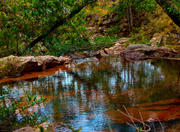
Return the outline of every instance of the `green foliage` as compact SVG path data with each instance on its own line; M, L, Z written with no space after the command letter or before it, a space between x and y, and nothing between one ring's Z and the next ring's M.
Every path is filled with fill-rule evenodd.
M55 43L47 46L47 48L50 50L45 54L50 54L58 56L59 55L68 55L70 53L86 51L94 51L102 49L106 47L109 47L113 45L113 41L114 42L118 39L116 35L112 36L105 36L95 37L94 41L90 43L90 39L88 37L86 40L83 38L78 39L77 37L77 40L67 40L62 43L64 44L59 43ZM75 35L77 34L75 33L74 33Z
M71 0L61 0L63 1L55 0L27 0L29 1L20 0L18 1L13 0L9 1L1 1L0 4L1 5L0 12L0 56L6 56L9 54L15 54L22 53L27 45L40 35L44 33L52 27L57 20L62 20L66 17L75 9L80 5L83 3L88 2L88 0L77 0L79 1ZM78 17L78 14L75 18L74 22L70 22L64 27L68 27L70 31L68 34L61 32L63 28L61 28L56 31L48 37L45 39L43 43L50 45L55 43L55 45L60 44L58 39L62 39L61 44L65 44L63 42L69 39L73 41L77 38L81 38L83 37L77 35L84 31L85 30L81 28L84 23L82 19L83 16ZM71 30L74 30L74 27L78 28L75 30L80 31L78 34L73 34ZM33 49L32 52L34 52Z
M113 45L113 41L114 42L118 39L117 35L112 35L114 36L104 36L96 37L93 43L92 42L93 48L93 50L98 50L103 48L112 46Z
M134 12L145 13L145 12L149 12L153 13L151 12L155 11L157 4L154 0L119 0L119 3L117 7L118 12L120 16L122 16L126 15L127 11L125 10L129 7L131 7L132 8Z
M121 25L116 25L116 26L108 29L107 33L118 33L121 27L119 26Z
M49 49L47 53L46 54L58 55L63 54L72 53L76 51L80 51L87 48L89 46L90 42L89 42L90 40L86 31L85 23L86 24L87 24L85 20L83 18L87 14L83 13L79 13L81 14L75 15L77 16L66 24L58 28L55 33L50 36L46 39L44 40L43 45L46 46L47 49Z
M40 118L41 116L41 114L35 112L31 113L27 110L35 105L39 105L38 106L46 101L47 100L43 98L37 99L37 96L33 97L32 96L28 96L26 101L23 101L14 97L15 96L12 92L12 91L7 88L1 88L0 91L0 129L4 131L8 131L6 130L9 129L11 130L26 126L27 125L33 126L41 123L47 119L47 117ZM21 105L22 104L24 105Z
M101 47L108 45L107 42L111 43L111 39L113 40L114 38L109 38L106 36L99 39L98 38L92 43L90 36L86 30L87 23L84 19L87 15L91 14L95 14L99 11L100 16L104 16L111 12L111 13L116 10L118 13L117 17L119 21L123 16L127 15L127 9L131 6L131 14L128 14L130 17L134 17L134 19L130 19L134 21L136 16L140 18L146 14L147 12L152 13L156 10L157 4L155 0L119 0L117 6L117 2L107 1L103 2L99 1L91 5L88 12L85 8L80 13L75 15L72 20L70 20L63 25L59 27L45 38L43 41L38 43L38 45L34 46L33 49L29 49L25 50L28 45L39 36L47 33L53 26L57 22L62 20L71 14L71 12L78 8L81 5L87 5L88 2L93 0L35 0L4 0L0 2L0 57L5 56L12 54L31 55L49 54L58 56L61 54L68 54L77 51L88 50L86 49L93 50L98 48L101 44ZM175 0L171 1L171 6L167 9L168 11L178 15L179 7L180 3ZM118 25L114 27L109 29L108 29L107 33L112 34L117 34L121 27ZM136 22L139 23L137 18L131 26L136 26ZM42 50L42 47L46 49L47 50ZM110 41L104 41L103 39L108 40ZM110 10L106 10L107 7Z
M148 35L144 35L143 33L135 33L131 32L129 36L130 36L130 39L126 42L124 46L126 47L133 44L141 44L150 45L148 46L152 45L150 43L150 39Z

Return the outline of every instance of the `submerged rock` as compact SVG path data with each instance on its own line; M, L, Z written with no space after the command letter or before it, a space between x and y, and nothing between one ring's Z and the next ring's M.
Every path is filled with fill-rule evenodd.
M10 77L15 77L19 76L25 72L42 71L49 68L59 65L61 65L65 64L70 63L71 59L68 57L61 57L47 56L37 56L39 57L29 56L19 57L11 55L12 56L5 57L0 59L0 78L7 76Z

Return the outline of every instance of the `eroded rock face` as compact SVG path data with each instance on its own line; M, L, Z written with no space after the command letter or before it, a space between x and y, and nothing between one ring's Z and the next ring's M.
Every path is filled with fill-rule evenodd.
M19 57L11 55L12 56L5 57L0 59L0 78L1 78L5 76L19 76L25 72L41 71L58 65L62 65L65 64L70 63L71 59L68 57L63 57L45 56L40 56L36 57L32 56Z

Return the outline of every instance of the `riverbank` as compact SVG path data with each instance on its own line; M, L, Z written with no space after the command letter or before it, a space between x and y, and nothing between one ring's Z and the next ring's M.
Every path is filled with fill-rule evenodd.
M136 61L150 59L158 58L167 59L179 60L180 56L180 52L179 52L175 50L164 46L158 47L154 47L149 45L143 44L135 44L127 46L126 47L126 42L128 42L128 39L126 38L122 38L115 42L114 46L113 46L109 48L105 48L102 50L97 51L93 53L90 53L84 52L80 54L76 53L71 55L71 58L74 59L80 59L90 57L96 56L94 57L100 58L106 56L119 56L124 58L125 60L130 61Z
M0 78L9 77L17 77L23 75L24 73L31 72L43 71L50 68L57 66L71 63L73 60L78 59L82 59L91 57L95 57L99 59L106 56L119 56L124 58L125 60L130 61L136 61L149 59L160 58L167 59L180 60L180 53L174 50L167 47L154 47L142 44L128 45L130 46L125 47L124 45L127 41L127 39L123 38L116 41L115 45L109 48L107 48L91 53L84 51L86 52L80 53L75 53L69 56L64 56L59 57L51 56L36 56L38 57L31 56L27 56L21 57L10 55L12 56L5 57L0 59Z
M82 131L91 131L95 130L104 131L108 131L107 124L99 128L96 127L97 121L104 123L111 121L110 125L114 131L118 131L121 126L131 129L133 131L130 126L123 126L127 123L131 123L128 114L132 116L136 125L139 124L137 120L141 120L142 116L144 123L151 126L154 122L156 130L159 130L159 122L161 122L166 129L176 129L179 125L179 116L178 106L179 100L178 101L179 93L179 61L178 63L165 60L155 60L157 59L133 62L125 62L118 56L116 57L104 57L99 60L89 59L76 60L78 62L82 60L82 63L69 64L66 70L58 69L53 75L49 75L36 79L23 80L23 79L16 82L8 82L1 84L4 86L10 86L10 88L18 88L19 91L28 91L36 95L38 94L46 97L47 95L52 99L43 110L54 122L52 123L55 131L65 130L70 131L69 128L60 125L66 121L70 121L65 125L69 125L78 130L82 125ZM97 113L97 108L102 114L101 116L103 120L99 120L99 112ZM86 122L91 122L91 124L96 124L92 127ZM124 111L123 106L128 112L128 113ZM165 113L170 113L167 115L163 114Z
M27 56L21 57L10 55L12 56L5 57L0 59L0 78L9 77L17 77L22 75L26 72L43 71L49 68L54 67L59 65L63 65L71 62L71 58L69 57L64 57L46 56L36 56L38 57L31 56Z

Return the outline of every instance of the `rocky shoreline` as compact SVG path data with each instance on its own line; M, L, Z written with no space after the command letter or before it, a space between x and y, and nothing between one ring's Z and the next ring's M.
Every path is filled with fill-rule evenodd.
M149 59L160 58L169 59L180 60L180 52L178 52L174 50L164 46L160 47L154 47L143 44L128 45L125 49L123 45L124 41L125 40L123 40L118 43L116 43L113 47L107 48L104 49L93 53L89 53L85 52L81 54L76 53L72 55L71 56L72 59L81 59L89 57L95 57L99 58L107 56L119 56L124 58L125 60L130 61L136 61Z
M116 42L114 46L109 48L106 48L102 50L91 53L86 52L86 51L80 54L79 53L75 53L70 56L64 56L58 57L52 56L46 55L48 56L38 56L36 57L32 56L28 56L20 57L11 55L11 56L0 58L0 78L9 77L17 77L22 75L27 72L42 71L46 70L46 69L54 67L60 65L68 64L72 62L75 59L80 59L92 57L101 58L107 56L119 56L124 58L125 60L130 61L136 61L149 59L158 58L171 59L176 60L180 60L180 53L172 49L165 47L154 47L142 44L129 45L128 47L124 48L123 44L128 40L124 39L121 39Z
M36 57L32 56L28 56L20 57L11 55L11 56L0 58L0 78L7 77L17 77L22 75L27 72L42 71L46 70L46 69L60 65L70 64L73 60L78 59L82 59L86 58L91 57L101 58L107 56L118 56L123 58L128 61L137 61L156 58L170 59L175 60L180 60L180 53L172 49L165 47L154 47L142 44L130 45L125 48L123 45L124 41L125 40L122 40L118 42L112 47L103 49L104 50L97 51L92 53L84 52L80 54L78 53L73 54L70 56L57 57L46 55L48 56L38 56ZM24 127L13 132L17 132L28 131L36 132L41 131L37 128L29 127ZM46 126L51 128L51 124L48 125L50 126ZM45 128L46 129L47 128L43 126L43 128Z
M69 57L57 57L46 55L48 56L36 56L38 57L31 56L27 56L21 57L10 55L12 56L5 57L0 59L0 78L7 77L16 77L20 76L24 73L27 72L42 71L47 69L53 67L60 65L62 65L70 63L73 60Z

